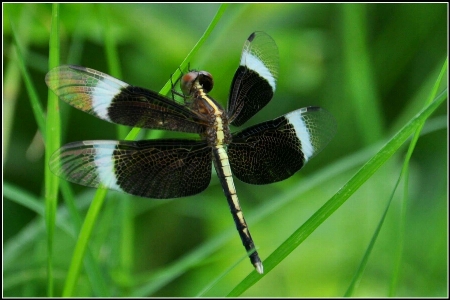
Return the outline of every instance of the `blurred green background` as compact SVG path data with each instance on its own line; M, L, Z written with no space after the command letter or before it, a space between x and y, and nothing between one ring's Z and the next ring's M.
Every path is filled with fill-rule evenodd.
M225 106L232 77L239 61L243 43L252 31L261 30L270 34L277 43L280 53L280 74L275 98L244 127L277 117L298 108L312 105L324 107L334 115L338 123L338 133L330 144L300 172L282 182L265 186L253 186L235 181L243 211L262 260L266 258L322 205L398 130L422 108L447 56L447 4L232 4L227 10L207 41L190 63L191 68L208 70L214 77L215 87L210 94ZM100 295L82 269L75 296L195 296L209 285L211 281L244 257L244 251L216 175L214 174L210 186L202 194L178 200L156 201L109 192L89 246L101 271L106 293ZM105 25L107 21L117 46L123 81L158 91L175 71L206 29L220 5L215 4L64 4L60 6L61 22L61 63L78 64L109 73L104 46ZM328 219L276 268L243 294L243 296L276 297L338 297L344 294L362 258L399 176L407 147L403 147L332 216ZM402 260L394 295L404 297L444 297L448 295L448 247L447 106L442 106L429 120L412 156ZM4 4L8 9L3 19L3 181L5 190L26 194L43 205L44 147L17 64L11 34L10 19L15 24L21 46L26 50L27 67L45 108L48 90L43 79L48 69L48 50L51 19L51 4ZM46 296L46 233L42 216L20 204L10 192L4 193L3 206L3 296ZM366 297L384 297L389 295L397 252L403 191L400 185L364 274L353 296ZM82 140L116 139L116 126L96 119L61 102L63 143ZM61 295L76 239L62 228L61 223L71 223L61 200L59 207L54 249L55 295ZM246 257L206 292L205 296L224 296L254 268ZM194 265L181 271L170 270L189 254L225 235L225 242ZM71 184L83 216L96 190ZM269 209L269 214L257 217L262 209ZM163 271L172 275L166 281ZM170 133L166 136L187 136Z

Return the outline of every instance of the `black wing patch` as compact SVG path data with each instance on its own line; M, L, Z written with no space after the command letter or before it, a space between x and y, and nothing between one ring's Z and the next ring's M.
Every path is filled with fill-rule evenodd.
M244 182L252 184L267 184L284 180L299 170L313 157L325 147L335 134L336 124L334 117L326 110L316 107L309 107L297 110L270 121L264 122L233 134L233 141L228 147L228 154L232 171L237 178Z
M252 117L268 103L272 98L276 88L276 82L278 77L279 63L278 49L275 42L270 36L263 32L255 32L249 37L245 43L241 57L240 65L236 72L232 82L229 101L228 102L228 114L231 124L235 126L241 126Z
M58 176L66 180L79 184L92 187L98 187L102 185L107 188L143 197L161 199L176 198L194 195L203 191L209 184L211 176L211 149L202 141L174 139L166 140L118 141L89 141L75 142L67 144L54 153L50 162L50 169Z
M193 112L187 107L151 90L133 86L126 83L104 73L88 68L70 65L63 65L49 71L46 76L46 82L48 86L58 97L74 107L106 121L118 124L137 127L196 133L203 133L206 122L203 117Z

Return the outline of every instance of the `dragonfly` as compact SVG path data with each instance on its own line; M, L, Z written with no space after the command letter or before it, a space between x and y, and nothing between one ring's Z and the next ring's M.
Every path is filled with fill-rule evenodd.
M241 240L253 265L258 273L263 274L263 266L242 211L234 182L234 177L247 184L260 185L278 182L288 178L298 171L330 142L336 131L336 122L332 114L320 107L311 106L298 109L276 118L235 132L231 132L230 125L238 127L244 124L270 102L275 92L279 69L279 59L278 48L274 40L266 33L258 31L251 34L244 44L239 65L232 80L226 109L208 94L212 90L214 83L212 75L205 71L190 70L179 78L182 100L176 101L173 93L171 98L145 88L134 86L94 69L72 65L63 65L48 71L45 80L47 85L61 100L80 110L106 121L127 126L199 134L197 139L155 139L131 141L103 140L89 140L68 143L54 153L49 164L51 171L67 181L90 187L103 187L141 197L156 199L166 199L192 196L204 191L210 184L212 165L214 166Z

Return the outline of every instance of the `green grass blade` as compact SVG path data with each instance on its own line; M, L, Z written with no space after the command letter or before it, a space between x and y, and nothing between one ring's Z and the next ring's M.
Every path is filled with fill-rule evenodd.
M220 282L220 280L224 278L227 275L243 261L246 261L251 253L250 254L243 256L223 272L217 276L214 277L211 281L211 282L204 286L202 290L196 295L195 296L196 298L201 297L205 297L205 294ZM256 249L253 250L256 251Z
M52 297L54 293L53 266L53 244L56 213L58 190L58 177L51 173L49 168L45 168L45 189L46 211L46 221L48 234L47 239L48 258L47 265L48 276L47 289L47 296ZM45 165L48 165L51 154L60 147L60 122L58 97L53 93L49 91L48 98L46 140ZM53 68L59 65L60 48L59 43L59 4L53 4L52 9L52 19L50 39L49 69Z
M88 247L84 263L85 269L91 285L95 296L109 296L110 294L98 261ZM70 215L70 219L69 221L77 234L80 232L82 224L82 219L78 210L75 206L75 198L71 189L69 186L68 182L60 181L63 198L65 201L65 205ZM74 236L75 242L78 236Z
M73 256L65 283L62 296L67 297L73 295L76 283L80 272L83 259L87 246L91 234L106 195L107 189L98 189L96 193L93 201L89 208L87 215L83 224L75 247Z
M258 275L255 270L249 275L230 292L228 296L235 297L240 295L251 286L261 279L286 257L299 245L322 223L335 211L371 176L393 155L414 131L421 124L447 99L447 88L436 99L409 122L373 157L324 205L298 229L279 247L264 261L265 271L264 275Z
M109 15L108 6L105 4L99 4L98 6L103 25L103 32L105 47L105 51L108 67L108 73L114 77L118 78L122 78L122 73L120 65L120 61L119 56L117 51L116 42L113 35L111 27L111 23L109 19ZM126 136L127 132L127 128L124 126L117 126L118 134L118 138L122 139Z
M3 191L3 196L10 199L15 202L35 212L39 215L44 216L45 212L45 208L43 204L37 199L28 193L13 185L8 183L9 182L4 182L3 185L4 190Z
M23 206L33 211L41 217L45 217L45 206L43 202L39 199L25 191L14 185L7 182L5 182L3 192L4 198ZM9 261L13 261L17 255L22 251L17 248L17 244L21 244L17 241L13 242L14 246L8 243L5 244L4 251L4 258ZM75 238L75 233L69 222L61 217L61 212L59 212L56 224L60 228L70 236ZM5 261L6 268L10 267ZM39 236L35 232L34 236Z
M105 51L109 72L113 76L118 78L122 78L122 73L121 69L119 56L117 51L116 42L114 38L111 26L111 23L109 19L109 14L108 5L100 4L98 6L103 26L103 32L105 47Z
M8 200L16 203L39 214L42 218L37 218L26 226L15 236L4 243L4 269L13 269L16 267L17 261L21 259L20 256L26 255L27 249L34 247L39 241L41 237L45 235L46 228L42 221L45 216L45 203L18 186L5 182L4 185L4 198ZM58 208L56 224L64 232L74 240L76 240L78 233L73 227L68 213L66 207L62 206ZM81 209L88 208L91 199L81 195L79 203Z
M360 4L349 4L340 6L342 13L342 33L344 56L343 60L345 69L344 74L347 74L346 84L349 98L355 110L354 115L358 120L360 130L358 134L361 140L367 145L379 140L383 135L383 126L380 108L376 105L381 102L377 98L377 90L374 84L375 81L373 77L374 70L370 62L370 52L367 45L368 39L366 31L368 27L366 23L368 7Z
M43 203L27 192L15 186L8 183L4 183L4 197L35 212L40 216L45 217L45 208ZM86 260L86 272L90 278L93 290L96 295L103 295L107 294L107 289L105 284L98 269L97 264L93 256L89 251ZM73 221L67 215L62 213L63 208L58 210L56 224L57 227L62 229L66 233L75 240L77 237L77 232L80 232L78 227L75 232L72 225ZM21 251L16 246L23 244L24 240L19 237L12 243L7 243L5 250L5 258L12 261L14 260L13 255L18 255ZM38 230L36 226L30 226L34 228L29 230ZM32 236L39 236L39 234L35 232ZM10 266L6 266L6 268L11 268Z
M402 178L405 177L405 188L402 207L402 210L400 218L400 229L398 243L398 248L402 250L405 215L405 208L407 200L408 178L408 168L410 159L421 132L424 125L423 121L418 127L410 143L403 165L401 172L392 192L383 214L373 235L369 245L359 266L344 296L345 297L351 297L362 276L378 236L386 217L388 211L390 207L397 188L400 183ZM447 69L447 60L446 60L425 104L425 106L430 104L436 96L439 86ZM397 261L396 269L391 284L390 293L393 293L393 288L397 279L399 266L399 261Z
M395 191L399 184L402 176L400 175L388 202L385 209L383 214L377 226L368 247L354 276L347 290L344 295L344 297L351 297L356 286L359 282L361 278L371 254L376 241L380 232L388 211L395 193Z
M43 109L40 103L38 95L36 89L33 84L25 64L25 60L23 55L23 51L18 40L14 24L13 25L12 19L10 19L12 35L14 40L16 51L17 58L17 62L23 78L33 111L39 130L41 132L45 141L46 133L45 118Z
M409 174L409 163L412 153L422 131L424 124L420 124L414 135L407 153L404 166L402 170L402 174L404 174L405 178L404 190L403 195L403 199L401 207L399 225L400 223L399 231L399 235L397 247L397 251L396 259L394 263L393 273L390 285L389 292L389 297L395 297L398 281L399 274L401 269L402 255L405 241L404 240L406 224L406 207L408 202ZM439 75L427 100L425 104L429 104L435 98L442 80L447 72L448 68L448 58L446 58Z

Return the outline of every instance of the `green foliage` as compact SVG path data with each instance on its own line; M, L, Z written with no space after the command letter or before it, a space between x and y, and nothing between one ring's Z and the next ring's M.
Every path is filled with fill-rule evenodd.
M94 197L95 190L60 182L61 194L57 209L52 202L45 206L47 174L44 151L52 131L47 126L60 127L63 142L98 139L115 139L131 130L94 119L60 102L61 126L44 119L42 113L49 92L43 80L50 64L49 47L52 21L52 4L4 4L4 71L3 169L4 297L80 296L227 296L232 290L234 295L268 297L338 297L351 290L354 297L445 297L447 293L447 164L447 106L434 102L427 106L432 116L418 115L434 92L442 102L446 99L446 78L433 89L447 56L447 5L440 4L231 4L220 17L215 17L219 4L60 4L59 12L60 63L79 64L112 74L127 82L159 91L180 66L207 70L214 76L215 86L210 95L225 105L232 77L238 64L243 43L251 32L262 29L273 37L279 48L281 65L277 91L271 103L244 126L271 119L301 107L313 105L325 107L338 121L338 133L332 142L299 173L282 182L265 186L252 186L236 181L236 186L244 213L263 262L267 259L264 277L257 276L245 255L219 183L214 174L210 187L200 195L178 200L156 201L110 192L103 198ZM426 121L408 164L405 139ZM405 162L410 167L404 189L394 190ZM175 133L158 132L159 136L186 137ZM55 213L54 234L49 214L54 208ZM205 40L200 39L207 28L213 29ZM13 31L22 54L17 55ZM190 53L199 40L203 44Z

